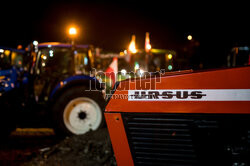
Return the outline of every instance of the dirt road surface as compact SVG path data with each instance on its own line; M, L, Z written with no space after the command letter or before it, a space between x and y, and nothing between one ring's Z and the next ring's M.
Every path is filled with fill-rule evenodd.
M73 136L64 138L60 138L55 135L52 129L47 128L33 129L22 129L18 128L13 132L9 138L4 141L1 141L0 146L0 165L17 166L55 166L53 165L60 166L115 166L116 164L111 145L107 129L106 128L100 129L94 132L90 132L82 136Z

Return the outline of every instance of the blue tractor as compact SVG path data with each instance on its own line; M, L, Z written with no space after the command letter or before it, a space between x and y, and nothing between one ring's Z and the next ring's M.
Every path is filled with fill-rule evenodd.
M14 97L18 89L19 89L21 85L23 85L28 82L27 81L27 75L24 74L27 69L26 63L26 59L25 52L24 50L17 49L4 47L0 47L0 97L1 115L1 119L0 124L2 133L7 134L11 129L12 131L15 127L15 117L12 117L14 113L15 108L15 100L13 100L13 95Z
M12 99L15 100L15 108L11 108L16 111L12 116L18 117L15 121L18 126L25 127L32 125L34 127L35 123L37 127L52 126L57 134L64 135L81 135L91 130L95 130L101 127L104 122L103 112L105 105L104 94L104 88L100 82L90 73L94 63L93 48L89 45L75 45L52 42L39 44L34 41L26 55L28 62L28 72L24 72L20 77L20 80L24 80L15 91ZM28 74L27 79L24 75Z
M26 51L17 49L2 47L0 47L0 96L1 96L6 92L8 92L12 90L13 88L21 86L20 85L20 83L18 79L18 74L22 73L24 70L25 69L26 69L24 64L25 62L25 52Z

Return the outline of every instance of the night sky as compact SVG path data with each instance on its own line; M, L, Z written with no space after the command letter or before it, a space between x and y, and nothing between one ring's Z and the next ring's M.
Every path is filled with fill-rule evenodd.
M226 2L221 4L210 1L197 3L184 2L169 3L169 1L161 1L156 0L152 1L67 1L48 1L16 2L6 2L1 4L1 9L0 46L16 47L19 43L25 46L31 41L36 40L40 42L51 41L58 41L63 42L67 41L67 36L66 32L69 25L75 25L79 27L80 31L77 43L90 44L111 51L119 51L127 48L132 34L136 34L137 47L144 48L144 38L146 32L150 32L151 42L153 48L159 48L179 50L185 46L188 42L186 38L189 34L193 35L193 38L200 43L199 50L199 55L202 60L210 63L219 64L225 57L229 49L233 46L250 45L250 31L248 4L240 2L229 4L231 2Z

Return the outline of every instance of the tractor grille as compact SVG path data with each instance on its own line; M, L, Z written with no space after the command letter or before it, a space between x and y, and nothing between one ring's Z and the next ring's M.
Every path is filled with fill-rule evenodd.
M148 165L187 166L219 164L228 165L244 163L245 164L249 163L244 159L241 161L232 159L228 160L229 157L234 158L234 148L239 149L246 148L240 151L237 155L250 157L248 150L250 139L248 128L250 127L247 118L233 118L230 116L207 115L185 114L155 114L123 113L122 115L129 144L135 165ZM241 127L240 131L234 127ZM236 125L232 125L232 123L236 123ZM247 138L244 140L240 140L243 138Z

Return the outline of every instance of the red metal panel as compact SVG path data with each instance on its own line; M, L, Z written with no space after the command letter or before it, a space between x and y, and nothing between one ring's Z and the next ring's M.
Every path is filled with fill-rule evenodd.
M129 146L126 134L123 123L122 118L120 113L105 113L105 116L112 144L118 166L134 166L133 161L129 147Z
M137 90L146 89L148 88L139 88L135 85L140 81L138 80L127 82L129 81L121 82L118 89L125 85L129 85L126 89L122 89L121 91L118 90L112 95L118 99L111 99L109 103L106 108L106 112L143 112L180 113L243 113L250 113L250 101L129 101L125 98L120 98L119 95L124 96L128 95L128 90ZM184 74L180 75L176 75L166 76L162 77L160 83L155 83L156 87L155 89L161 90L162 89L205 89L209 90L213 89L217 90L230 89L250 89L250 67L241 67L243 68L238 68L218 70ZM140 84L146 83L145 82L149 84L150 80L146 79Z

